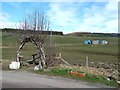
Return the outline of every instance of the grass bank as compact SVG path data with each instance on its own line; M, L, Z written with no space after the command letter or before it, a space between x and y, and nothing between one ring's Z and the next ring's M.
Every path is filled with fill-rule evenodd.
M56 68L47 69L47 70L33 71L38 74L42 74L56 76L60 76L73 79L84 81L86 82L86 81L90 83L94 83L92 84L97 83L103 84L113 87L118 87L118 85L116 81L114 80L112 80L108 81L106 77L101 76L88 73L78 70L77 71L77 72L82 73L86 73L84 77L76 76L69 74L70 71L74 71L74 69L66 68L60 68L54 67Z

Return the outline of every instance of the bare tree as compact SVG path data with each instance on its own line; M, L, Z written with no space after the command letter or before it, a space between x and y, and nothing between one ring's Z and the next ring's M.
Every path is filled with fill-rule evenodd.
M51 30L50 41L50 45L48 47L47 52L49 53L45 54L44 47L45 39L47 35L48 34L44 31L49 31L50 27L50 22L47 18L44 13L40 14L38 10L34 10L33 13L27 15L27 18L24 19L22 23L20 23L20 27L25 31L22 33L21 32L20 39L21 37L21 42L19 48L17 52L17 61L19 61L19 55L20 51L27 42L32 42L37 48L37 54L34 54L39 56L36 58L39 59L39 67L43 67L42 68L49 66L47 67L52 66L56 64L60 64L61 62L61 61L68 65L68 63L66 63L66 61L62 59L61 55L62 54L57 52L55 44L53 45L52 35L52 31ZM34 55L33 57L33 61L34 60L36 59Z
M19 54L21 49L22 49L26 42L31 42L36 45L38 53L37 51L37 53L40 60L39 61L39 65L43 67L46 67L45 61L46 59L44 50L43 45L44 44L46 35L48 35L43 31L49 31L49 27L50 23L45 16L45 15L44 13L40 14L38 10L34 10L33 13L32 13L27 16L28 17L24 19L22 23L20 23L20 26L24 31L20 36L21 39L22 37L21 41L20 46L17 52L17 54L18 56ZM31 33L29 32L31 29ZM20 61L18 59L16 60ZM19 56L16 57L18 58Z

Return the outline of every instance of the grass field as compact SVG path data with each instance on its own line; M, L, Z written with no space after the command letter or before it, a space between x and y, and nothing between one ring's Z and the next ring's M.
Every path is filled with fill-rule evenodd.
M56 46L58 51L62 53L62 55L63 59L64 59L70 63L75 64L84 63L86 56L88 56L90 62L101 62L110 63L114 63L118 62L118 38L102 37L84 37L68 36L58 36L54 35L52 38L52 40ZM7 33L3 33L2 36L2 43L3 47L2 52L2 58L4 59L8 59L12 60L15 59L16 55L16 52L19 46L18 41L19 43L18 36L16 35L11 35ZM24 47L22 51L22 55L25 56L26 59L30 59L31 58L31 54L34 54L36 51L36 49L34 45L30 43L27 43ZM97 39L104 39L108 40L109 44L107 45L85 45L84 46L83 41L87 39L92 39L90 40ZM48 39L49 41L49 38Z

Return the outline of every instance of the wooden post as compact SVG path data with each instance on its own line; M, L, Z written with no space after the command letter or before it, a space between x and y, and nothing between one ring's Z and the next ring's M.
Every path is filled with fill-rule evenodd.
M19 55L20 57L20 53L21 52L17 51L17 56L16 61L19 62L20 60Z
M35 62L35 58L36 60L35 56L38 54L34 54L32 55L33 61L34 64Z
M88 67L88 56L86 56L86 67Z

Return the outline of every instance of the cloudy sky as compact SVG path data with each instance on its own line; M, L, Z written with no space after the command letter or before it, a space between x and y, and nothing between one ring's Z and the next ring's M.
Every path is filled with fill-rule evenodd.
M118 33L118 2L114 0L114 1L98 2L93 1L89 2L82 1L82 2L77 1L65 2L64 1L60 2L40 2L34 1L36 2L28 2L30 1L25 2L19 1L21 2L10 2L9 0L5 2L4 1L0 3L0 8L2 8L2 10L0 10L0 28L15 28L19 25L19 21L21 21L22 20L24 16L33 11L34 8L38 8L40 11L45 13L50 20L50 27L52 30L59 31L63 31L64 34L74 32L95 32L114 33Z

